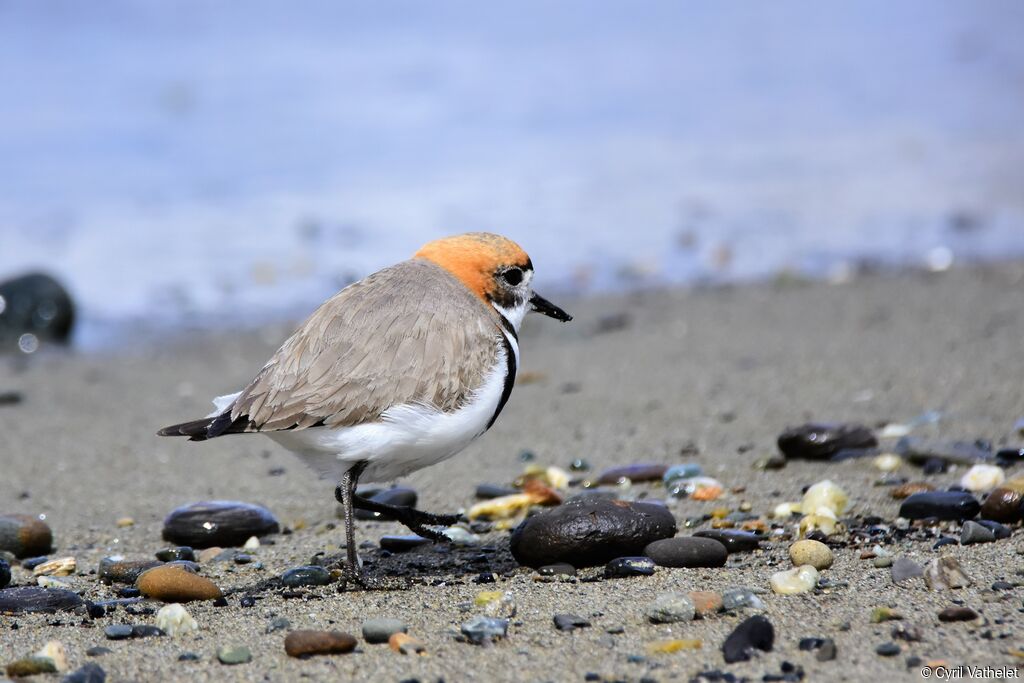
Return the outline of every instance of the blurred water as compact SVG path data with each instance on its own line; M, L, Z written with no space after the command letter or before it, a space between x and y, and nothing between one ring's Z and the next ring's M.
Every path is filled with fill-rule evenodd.
M42 267L66 281L81 304L87 343L106 326L130 320L231 322L286 314L297 316L349 280L407 256L423 241L445 234L479 229L503 232L524 244L538 268L538 287L600 289L654 283L765 277L784 269L824 276L863 258L894 264L919 263L935 247L947 247L957 259L1024 255L1024 40L1024 4L1010 0L723 3L465 2L270 2L0 0L0 277Z

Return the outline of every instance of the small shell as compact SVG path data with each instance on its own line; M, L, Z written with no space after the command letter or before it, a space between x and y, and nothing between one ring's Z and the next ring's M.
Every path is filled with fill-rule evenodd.
M772 589L776 594L788 595L804 593L814 589L818 583L819 573L815 568L809 565L803 565L790 570L773 573L769 582Z
M159 610L156 615L156 625L168 635L172 637L189 633L199 629L198 623L181 604L176 603L166 605Z
M245 543L242 548L247 551L254 551L260 548L260 542L257 536L251 536Z
M500 497L478 503L469 508L467 515L470 520L480 519L499 520L513 518L524 514L527 509L535 503L535 497L528 493L520 493Z
M829 510L825 508L820 508L816 514L807 515L801 519L799 526L799 536L806 537L811 531L820 531L827 536L833 535L839 527L835 516L831 514Z
M785 502L776 506L773 511L773 517L780 520L787 520L794 514L799 514L801 511L801 504L794 502Z
M972 492L977 493L989 491L1001 485L1005 482L1005 475L1002 468L994 465L978 464L974 464L963 476L960 483L966 489Z
M849 499L844 490L830 480L824 480L811 486L804 495L801 508L805 514L816 514L823 508L830 511L835 516L842 514L847 508Z
M33 576L68 576L74 573L78 567L74 557L64 557L44 562L33 569Z
M899 456L889 453L888 453L877 456L873 461L873 465L879 470L883 472L892 472L898 469L902 464L902 460Z

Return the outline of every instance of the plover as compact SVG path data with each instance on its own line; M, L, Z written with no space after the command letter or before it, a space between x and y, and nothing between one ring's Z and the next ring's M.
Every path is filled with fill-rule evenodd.
M386 482L452 457L489 429L501 412L512 391L520 359L518 331L526 313L532 310L564 322L572 316L532 291L533 266L527 254L513 241L493 233L469 233L428 242L410 259L376 272L349 286L322 304L285 343L242 391L213 399L216 410L206 417L160 429L160 436L185 436L196 442L236 433L262 433L298 455L321 474L339 481L335 494L344 509L348 570L353 578L360 579L353 526L353 507L386 513L424 537L442 541L446 537L428 526L455 524L459 515L436 515L406 507L384 505L355 494L357 481Z

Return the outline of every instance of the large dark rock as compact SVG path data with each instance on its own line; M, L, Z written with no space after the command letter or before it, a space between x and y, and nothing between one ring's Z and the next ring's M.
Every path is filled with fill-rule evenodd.
M70 611L86 603L73 591L58 589L49 589L33 586L8 587L0 591L0 614L15 614L41 612L51 613L59 611Z
M172 511L164 521L163 538L170 542L195 548L236 546L244 544L251 536L262 536L278 532L280 528L277 520L269 510L261 506L235 501L206 501L180 507Z
M820 459L830 458L842 450L872 448L878 445L876 437L870 429L862 425L853 424L809 423L799 426L786 429L778 438L778 446L780 451L789 458Z
M0 518L0 550L9 551L19 558L45 555L50 552L52 544L52 531L47 524L34 516L21 514L2 514Z
M14 351L19 348L18 342L22 335L30 334L41 341L67 342L73 326L75 317L74 305L69 294L56 280L46 274L35 273L25 275L0 283L0 351Z
M906 499L900 506L899 516L913 520L932 518L940 520L965 520L974 518L979 513L981 506L975 497L970 493L958 491L934 491L914 494Z
M511 552L519 563L534 568L563 561L577 567L598 566L618 557L640 555L646 546L656 540L673 537L676 532L676 522L670 511L664 506L649 503L596 499L576 499L527 519L516 528L511 537Z
M723 655L726 663L731 663L749 660L754 650L771 651L774 643L774 628L767 618L760 615L756 615L747 619L736 627L723 644Z

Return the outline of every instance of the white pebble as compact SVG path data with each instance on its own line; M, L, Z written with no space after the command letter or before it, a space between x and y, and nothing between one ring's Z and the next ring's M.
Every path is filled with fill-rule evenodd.
M989 491L1001 485L1005 480L1005 475L1002 468L994 465L976 464L965 473L961 479L961 486L970 491L976 493Z
M461 527L455 526L444 529L442 533L449 538L454 545L460 547L472 547L480 545L481 541L480 537Z
M848 506L849 499L844 490L830 480L825 480L812 485L805 494L800 509L806 514L818 514L824 509L829 511L835 516L842 514Z
M770 578L770 586L775 593L785 595L804 593L814 589L818 581L819 573L813 566L803 565L792 569L775 573Z
M46 643L42 649L35 653L35 657L47 658L53 661L58 672L68 671L69 667L66 648L60 641L53 640Z
M911 433L911 429L910 425L899 423L889 423L883 427L881 431L877 434L880 439L899 438L909 435Z
M199 629L198 623L181 604L175 603L163 606L156 614L156 626L172 637L189 633Z
M902 463L902 458L894 454L888 453L877 456L873 461L874 466L879 470L883 472L892 472L898 469Z
M260 543L259 539L255 536L251 536L245 543L242 548L247 551L254 551L260 549Z
M774 518L782 520L788 519L795 513L801 513L801 507L800 503L790 502L786 502L778 505L774 508L773 513Z
M819 508L817 512L806 516L802 518L799 524L799 535L805 538L811 531L819 531L827 536L831 536L836 532L838 525L835 515L828 508Z

